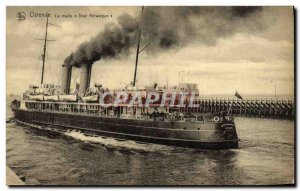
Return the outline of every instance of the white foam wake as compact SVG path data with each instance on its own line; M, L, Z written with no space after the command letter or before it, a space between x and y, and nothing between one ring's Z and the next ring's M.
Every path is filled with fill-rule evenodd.
M42 130L54 131L62 133L66 136L70 137L74 139L86 142L100 144L104 145L106 147L114 148L116 149L131 150L149 152L155 152L167 154L171 152L173 148L174 147L155 144L147 143L144 144L138 143L134 141L126 140L122 141L112 138L97 136L92 136L86 135L82 133L79 131L73 130L69 130L66 132L58 131L53 128L39 126L39 125L30 124L25 122L20 121L16 121L24 125L33 127L37 129Z
M134 141L126 140L123 141L117 140L113 138L109 138L98 136L89 136L75 130L74 130L63 133L65 134L65 135L81 141L92 143L102 144L103 145L107 147L110 147L122 149L127 149L140 151L153 152L161 152L168 153L165 151L169 151L173 148L171 147L162 145L146 143L144 144L138 143Z

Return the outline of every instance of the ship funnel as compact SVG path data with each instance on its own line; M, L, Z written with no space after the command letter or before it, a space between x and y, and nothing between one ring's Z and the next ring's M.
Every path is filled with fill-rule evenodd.
M83 95L86 91L90 84L91 72L92 68L92 64L83 64L81 67L80 85L79 88L79 95Z
M71 77L72 73L72 67L67 65L62 65L62 76L61 87L61 91L67 94L71 93L70 92Z

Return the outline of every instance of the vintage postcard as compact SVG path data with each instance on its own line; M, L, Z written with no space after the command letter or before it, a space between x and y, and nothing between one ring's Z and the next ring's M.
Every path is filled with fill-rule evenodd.
M110 7L106 6L6 6L6 95L7 99L6 134L6 174L7 185L83 185L164 186L191 185L195 186L295 185L295 144L294 33L294 7L288 6L167 6Z

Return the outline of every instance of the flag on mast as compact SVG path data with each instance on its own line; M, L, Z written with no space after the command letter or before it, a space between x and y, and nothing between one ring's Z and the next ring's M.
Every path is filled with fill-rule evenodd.
M240 99L243 99L241 95L236 91L235 96Z

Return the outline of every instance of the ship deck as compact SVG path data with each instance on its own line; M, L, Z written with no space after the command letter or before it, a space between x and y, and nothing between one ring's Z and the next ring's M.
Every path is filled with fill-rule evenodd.
M67 114L81 116L90 116L106 118L117 119L128 119L132 120L149 121L153 121L156 119L149 117L151 116L135 115L119 115L121 116L113 115L108 115L96 112L82 111L62 111L56 110L42 109L44 110L38 109L21 109L19 110L38 112L43 112L59 114ZM194 122L190 120L186 120L187 118L182 117L182 118L178 120L174 119L171 119L167 117L166 117L162 120L165 122L172 122L181 123ZM206 120L204 119L209 117L209 115L207 114L200 113L196 115L195 116L195 117L199 116L203 117L204 120L200 121L193 121L196 123L215 123L214 121L206 119Z

